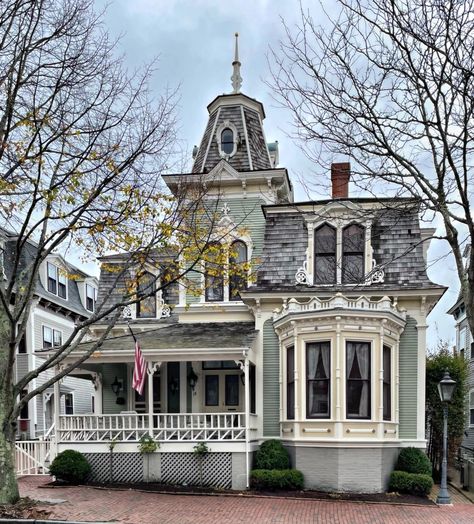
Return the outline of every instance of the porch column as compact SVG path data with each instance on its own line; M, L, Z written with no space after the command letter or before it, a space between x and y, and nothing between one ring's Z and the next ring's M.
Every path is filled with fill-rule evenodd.
M58 379L53 386L54 396L53 394L54 412L54 417L55 435L57 435L56 442L59 440L59 431L60 401L60 382ZM59 372L59 366L55 366L54 372L56 376Z
M153 395L154 392L153 387L153 377L156 370L160 367L161 363L157 362L158 363L148 362L147 366L148 384L148 416L149 430L149 434L153 439L153 412L154 408Z
M247 356L247 352L245 352L244 368L245 396L245 442L246 464L246 487L249 488L250 464L249 450L250 414L250 395L249 372L249 361Z

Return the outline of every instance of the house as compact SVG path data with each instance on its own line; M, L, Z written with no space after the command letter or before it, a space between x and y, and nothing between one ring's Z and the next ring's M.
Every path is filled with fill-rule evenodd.
M85 320L94 310L98 286L98 280L75 267L58 254L49 254L41 265L39 273L39 280L35 291L25 334L19 346L15 361L15 377L17 381L30 371L36 369L43 359L38 353L48 348L61 345L73 331L76 320ZM53 421L53 387L51 386L28 402L21 412L18 427L18 439L29 440L41 438L48 434ZM59 404L61 413L68 414L93 413L96 393L92 381L79 378L80 370L77 370L78 375L66 377L61 383ZM37 247L33 242L28 242L22 250L21 265L15 268L15 254L17 235L3 228L0 233L0 242L3 259L4 278L8 282L14 271L28 271L28 267L35 255ZM53 372L45 371L27 385L31 391L51 378ZM29 390L25 388L24 395Z
M464 455L474 457L474 359L474 340L470 330L466 316L465 306L461 294L455 304L446 312L453 316L456 322L455 326L456 334L456 347L460 355L464 357L468 364L468 383L467 387L468 391L466 421L466 426L461 446ZM469 252L472 247L468 246L463 254L465 258L469 259Z
M254 452L264 439L280 439L290 452L292 466L304 472L306 486L324 490L375 492L384 490L400 449L407 446L425 447L425 360L427 317L446 289L430 281L425 271L429 232L420 228L416 202L410 199L358 198L349 196L350 164L332 164L332 196L324 200L295 202L287 170L278 166L278 144L266 142L263 125L265 110L259 101L241 93L240 61L235 55L232 93L217 96L207 107L209 116L200 145L194 149L192 173L163 176L172 193L182 182L206 185L208 203L219 213L215 242L222 238L230 248L229 262L250 260L257 271L254 279L216 277L204 267L190 276L201 289L201 294L190 293L185 285L169 286L144 303L127 309L104 345L82 366L99 376L97 411L94 415L60 415L55 423L59 451L70 447L86 454L97 481L110 479L109 444L114 441L114 481L139 482L149 467L150 477L164 482L189 484L199 481L193 449L198 442L206 442L210 450L203 462L205 484L237 489L247 487ZM139 396L131 387L135 343L127 326L135 333L149 367L144 396ZM116 273L109 268L127 256L118 254L103 260L98 299L115 300L110 284ZM138 440L147 433L160 443L160 451L147 460L137 452ZM151 256L149 271L160 276L158 253ZM97 323L94 330L98 336L105 327Z

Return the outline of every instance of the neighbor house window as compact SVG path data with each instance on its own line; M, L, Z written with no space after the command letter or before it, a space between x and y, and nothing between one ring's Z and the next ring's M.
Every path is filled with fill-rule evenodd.
M219 243L213 243L209 245L208 254L208 259L205 264L205 297L206 301L210 302L223 301L224 297L224 286L222 257L221 246Z
M246 289L247 285L246 264L248 255L247 252L247 245L241 241L234 241L230 247L229 260L229 298L231 301L236 300L240 300L240 291Z
M157 311L156 302L156 280L155 276L148 272L144 272L138 279L137 292L138 296L146 296L138 302L136 308L136 314L137 318L156 318Z
M94 312L95 310L96 303L97 299L97 289L93 286L86 284L86 309L89 311Z
M234 132L229 128L224 128L221 134L221 152L227 155L231 155L233 153L234 149Z
M387 346L383 346L383 419L388 421L391 420L391 348Z
M327 224L324 224L315 230L314 244L314 264L315 268L314 275L314 280L315 284L330 284L336 282L336 229Z
M306 346L306 371L307 377L306 382L307 418L330 418L330 342L319 342L317 343L308 343Z
M73 394L71 393L66 393L65 396L65 413L66 415L70 415L74 414L74 407Z
M356 224L351 224L344 228L342 234L342 283L358 283L362 281L364 277L364 257L365 235L365 228Z
M42 326L43 338L43 348L57 347L62 345L62 332L58 330L52 328L48 326Z
M370 364L371 348L369 343L365 342L347 342L346 347L346 371L347 375L346 392L346 415L348 419L370 419L371 401L370 381L371 373Z
M59 267L47 261L47 288L49 292L58 296L65 299L67 295L67 280L66 275L62 273Z
M295 396L294 371L294 347L292 346L287 348L286 355L286 368L287 396L286 400L287 408L287 419L291 420L295 418L294 406Z
M469 414L469 420L470 426L474 426L474 389L471 389L470 392Z

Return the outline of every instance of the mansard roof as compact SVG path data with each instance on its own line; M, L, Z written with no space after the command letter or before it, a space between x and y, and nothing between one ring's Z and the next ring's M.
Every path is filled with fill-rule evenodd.
M343 200L332 200L314 201L284 205L273 205L263 206L266 219L262 264L258 272L256 287L249 288L249 293L262 292L298 292L308 290L326 292L347 291L347 285L321 286L297 285L295 278L296 272L302 267L307 258L308 240L308 217L315 216L320 220L330 222L330 214L325 220L323 209L332 204L354 209L354 217L363 223L368 220L371 222L371 244L373 251L373 257L378 265L383 267L385 274L384 282L367 286L362 284L355 286L358 290L365 288L375 291L430 289L445 290L445 287L431 282L427 275L423 251L423 237L419 222L417 201L410 199L348 198ZM358 213L355 210L363 204L367 207Z
M194 161L192 172L197 173L208 172L220 162L222 158L219 147L220 135L221 130L230 125L237 131L237 151L227 159L234 169L241 171L263 170L275 167L272 162L264 134L262 121L265 117L264 109L260 102L241 93L221 95L208 105L209 119Z

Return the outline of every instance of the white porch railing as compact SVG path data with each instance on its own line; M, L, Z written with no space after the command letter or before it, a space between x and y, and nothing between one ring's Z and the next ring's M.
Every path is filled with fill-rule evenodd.
M245 441L245 433L246 429L244 413L206 413L154 414L152 432L154 438L158 441L207 441L211 440L224 441ZM108 442L112 440L120 442L138 442L142 436L150 433L149 414L126 414L113 415L64 415L59 417L58 442Z
M35 440L33 441L16 441L15 446L16 472L18 476L25 475L37 475L48 474L49 464L52 458L51 455L52 445L51 440Z

